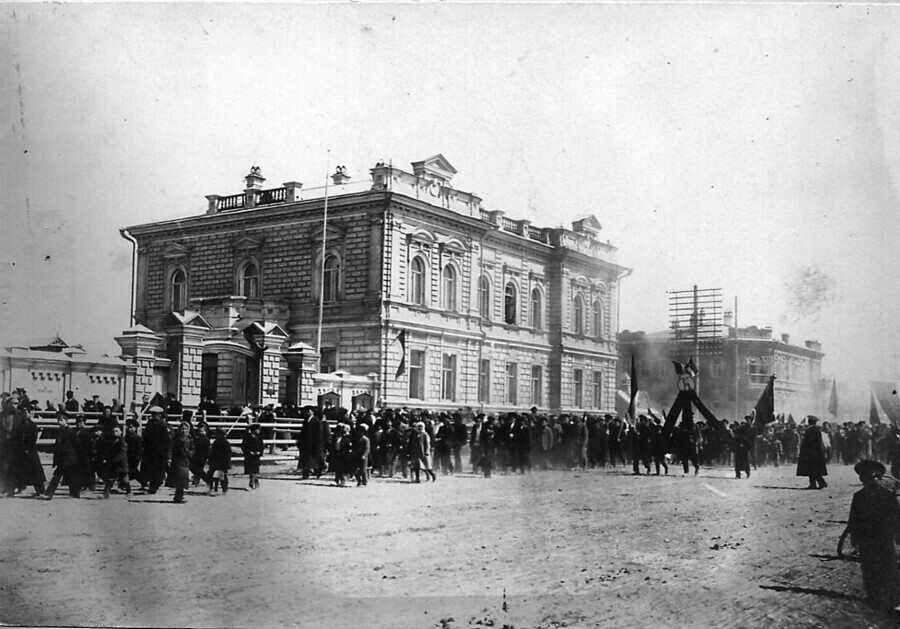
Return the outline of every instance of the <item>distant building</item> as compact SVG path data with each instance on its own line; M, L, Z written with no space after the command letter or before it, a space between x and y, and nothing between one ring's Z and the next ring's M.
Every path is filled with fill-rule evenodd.
M828 384L821 376L821 362L823 357L820 342L808 340L802 345L791 344L788 334L773 339L772 329L753 326L735 328L726 312L720 352L693 357L700 371L698 379L700 397L718 418L741 419L752 410L772 374L776 376L774 389L776 414L792 415L798 421L807 414L816 414L826 418L829 391ZM626 331L619 334L621 382L628 383L632 355L634 355L639 388L648 395L653 408L669 408L677 393L675 371L672 361L686 363L692 356L682 343L673 342L671 331L651 333Z
M43 409L48 401L56 405L64 400L66 391L71 390L80 403L96 394L104 403L109 404L113 398L123 401L130 398L133 388L134 364L117 357L88 355L80 345L69 345L59 337L48 339L28 341L21 346L8 347L0 350L0 391L11 391L16 388L24 388L31 399L39 401Z
M479 196L450 186L455 169L441 154L412 164L412 173L379 162L370 172L370 180L352 184L345 169L339 166L328 189L326 222L326 190L291 182L267 190L259 168L250 170L243 193L227 196L209 195L206 214L130 227L121 231L136 247L134 326L117 340L137 365L137 395L145 388L173 391L188 404L196 403L201 394L214 397L220 405L279 402L320 403L326 401L344 406L403 405L437 408L589 410L606 412L614 408L619 354L617 347L619 280L630 271L615 262L615 247L600 238L601 225L593 215L574 222L570 228L533 226L530 221L508 219L502 211L485 209Z

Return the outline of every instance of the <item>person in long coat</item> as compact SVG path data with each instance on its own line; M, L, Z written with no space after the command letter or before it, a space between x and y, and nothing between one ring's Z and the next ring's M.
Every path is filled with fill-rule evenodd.
M147 484L147 493L154 495L165 480L167 468L170 460L172 439L169 429L163 417L163 409L157 405L149 408L150 418L143 432L143 454L141 472L142 481Z
M818 418L811 416L807 417L808 426L802 437L796 472L796 476L805 476L809 478L809 486L805 489L822 489L828 486L824 479L827 474L825 445L822 438L821 429L817 426Z
M264 443L260 433L261 427L257 422L250 425L250 426L241 443L241 448L244 458L244 473L249 476L249 485L250 489L254 489L259 488L260 461L265 449Z
M194 450L193 441L190 434L190 423L182 420L175 432L172 442L171 460L166 481L166 485L175 489L174 503L185 503L184 494L190 483L190 464Z
M853 467L864 487L853 495L847 529L852 545L858 549L864 586L870 605L888 612L900 602L900 574L898 570L898 559L895 543L900 535L900 506L894 493L877 482L886 472L884 465L873 460L862 460Z
M426 479L430 477L433 482L437 480L432 468L432 454L431 439L426 431L424 422L420 422L415 423L414 431L410 438L410 459L413 475L413 482L420 483L420 472L424 471L426 475Z
M742 472L746 473L746 477L750 479L750 452L752 445L751 429L745 420L744 424L739 425L735 421L734 434L732 448L734 455L735 476L740 480Z
M143 490L145 486L145 482L140 473L140 467L143 454L143 442L141 437L138 433L139 425L137 419L129 419L126 423L126 430L124 438L126 442L127 448L128 469L129 479L137 481Z
M202 421L198 423L193 435L194 451L190 464L190 469L192 476L192 485L197 488L201 481L208 484L209 478L205 469L210 453L211 443L209 437L209 428L207 424Z
M323 431L323 423L322 412L318 409L311 415L307 409L301 412L307 416L298 440L299 458L299 463L303 479L308 479L311 473L317 477L320 477L325 468L325 435Z
M371 452L371 443L368 434L369 426L364 423L359 423L356 428L356 438L353 444L352 454L355 478L357 482L357 486L366 486L368 483L368 475L369 459Z
M33 420L33 408L30 403L22 403L19 407L18 419L12 431L13 460L15 484L15 490L20 491L30 485L34 487L37 496L44 493L46 478L37 448L37 441L41 431Z
M104 484L103 497L108 499L113 485L117 480L120 487L124 489L127 497L131 495L131 489L128 474L129 469L128 462L127 445L120 426L117 424L111 428L111 432L102 436L99 446L100 450L100 464L99 471Z
M79 447L77 435L68 425L68 416L65 410L60 410L57 414L58 429L56 437L52 463L54 470L49 484L44 494L44 499L51 500L60 482L64 479L68 484L69 495L75 498L79 498L84 479L81 477L82 470L79 457Z
M209 460L209 472L208 477L211 491L218 491L220 482L223 493L227 493L229 484L228 475L232 465L232 452L231 445L224 430L220 427L215 429L214 434L214 438L210 449Z

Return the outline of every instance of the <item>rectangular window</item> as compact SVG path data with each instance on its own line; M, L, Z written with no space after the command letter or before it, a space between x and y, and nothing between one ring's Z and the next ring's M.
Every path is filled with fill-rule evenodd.
M456 398L456 355L444 354L442 360L441 399L448 400L454 401Z
M603 371L593 371L593 407L599 409L603 407L602 400Z
M518 387L517 370L517 363L507 363L506 370L506 400L509 405L517 405L517 391Z
M478 401L482 403L490 403L490 360L482 359L479 363L478 396Z
M713 378L722 378L723 363L721 358L714 358L711 362L710 376Z
M412 399L425 399L425 352L422 350L410 350L410 357L409 382L409 397Z
M573 373L574 397L574 405L578 408L582 407L583 395L583 370L579 369L575 369Z
M338 369L338 363L337 348L322 348L320 358L320 373L332 373Z
M542 385L543 383L543 371L541 366L537 365L533 365L531 369L531 405L540 407L542 405L543 395Z

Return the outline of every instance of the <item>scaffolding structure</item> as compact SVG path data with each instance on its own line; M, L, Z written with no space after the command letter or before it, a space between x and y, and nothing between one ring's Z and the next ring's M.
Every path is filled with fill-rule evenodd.
M669 346L669 357L682 363L692 358L699 374L703 357L721 355L723 342L722 335L722 323L723 319L722 296L720 288L711 288L699 289L695 284L691 290L675 291L667 291L669 298L669 326L671 334ZM696 386L699 391L699 376L695 376Z

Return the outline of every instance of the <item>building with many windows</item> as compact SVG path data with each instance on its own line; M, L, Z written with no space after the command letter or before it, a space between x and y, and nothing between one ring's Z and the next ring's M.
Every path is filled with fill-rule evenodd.
M412 173L379 162L364 182L352 182L344 167L338 167L328 188L307 189L295 181L267 190L259 168L250 169L243 193L227 196L209 195L206 214L129 227L121 232L135 246L134 327L118 338L124 353L137 363L136 396L148 389L173 391L189 405L206 394L222 405L279 402L317 403L326 400L346 406L401 405L441 408L528 409L606 412L614 409L618 355L617 340L619 281L630 271L614 262L616 249L600 237L601 227L594 215L574 222L570 227L539 227L485 208L480 197L449 185L456 170L441 154L412 164Z
M721 341L714 352L701 352L699 359L682 343L674 342L671 331L652 333L622 331L619 336L621 382L627 382L633 355L639 388L646 397L638 398L655 408L669 408L677 394L676 377L673 361L684 363L693 358L700 370L697 379L699 394L705 405L719 418L741 419L752 410L772 375L777 376L774 384L775 414L794 415L797 421L807 414L825 416L828 405L828 382L820 375L823 355L819 341L807 340L802 345L792 344L787 333L773 338L772 328L734 327L732 313L725 312Z

